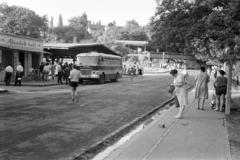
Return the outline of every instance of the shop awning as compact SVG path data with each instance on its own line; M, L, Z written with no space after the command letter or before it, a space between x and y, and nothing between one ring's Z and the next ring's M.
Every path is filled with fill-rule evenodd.
M42 46L44 47L44 51L52 53L52 56L55 57L76 57L77 54L83 53L96 52L108 54L121 56L121 55L109 48L102 44L97 43L87 44L69 43L46 43Z

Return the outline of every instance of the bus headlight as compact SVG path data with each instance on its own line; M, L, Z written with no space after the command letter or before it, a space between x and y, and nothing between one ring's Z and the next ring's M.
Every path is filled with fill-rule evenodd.
M92 75L99 75L99 71L92 71Z
M98 79L99 77L100 72L98 71L92 71L91 78L95 78Z

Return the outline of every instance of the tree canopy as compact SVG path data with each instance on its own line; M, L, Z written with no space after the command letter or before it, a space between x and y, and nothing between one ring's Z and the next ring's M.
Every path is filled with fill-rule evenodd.
M82 39L86 39L88 36L87 28L88 26L88 21L86 13L84 13L80 16L72 17L73 18L69 19L69 25L65 26L58 25L58 27L54 27L52 30L52 31L56 36L58 41L69 42L73 42L75 38L78 42L82 40ZM60 21L59 24L61 24L62 19L60 15L59 18Z
M220 60L226 61L226 57L232 57L232 59L239 55L239 49L240 15L240 1L234 0L197 0L193 1L179 0L163 0L157 4L159 4L154 15L151 19L151 26L152 36L151 47L160 49L162 51L178 52L186 54L197 54L197 57L202 59L217 58Z
M144 31L144 27L141 27L138 23L137 21L133 20L129 21L127 21L126 25L123 30L122 32L121 30L120 40L128 40L143 41L147 41L148 39L148 37L145 30Z
M58 27L63 27L63 19L61 14L59 14L58 26L57 24Z
M0 27L2 30L2 32L7 33L21 35L27 36L35 38L39 38L44 35L48 28L48 21L46 16L42 16L42 17L38 15L33 11L26 8L14 6L8 6L7 4L3 3L1 4L0 5Z

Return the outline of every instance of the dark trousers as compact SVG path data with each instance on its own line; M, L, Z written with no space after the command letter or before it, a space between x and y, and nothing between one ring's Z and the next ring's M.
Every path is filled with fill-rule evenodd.
M10 85L11 78L12 74L11 72L6 72L5 77L5 82L6 86L9 85Z
M15 82L15 86L19 85L20 87L21 85L22 77L22 73L18 72L16 73Z
M58 80L58 83L62 83L62 72L58 72L58 76L57 74L58 78L57 82Z
M66 85L68 85L70 80L69 79L68 77L65 77L65 81Z

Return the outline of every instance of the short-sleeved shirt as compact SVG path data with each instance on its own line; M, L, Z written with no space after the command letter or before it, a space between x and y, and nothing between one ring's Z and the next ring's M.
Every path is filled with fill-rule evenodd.
M69 78L71 81L72 82L79 82L80 75L81 75L79 70L75 69L71 70Z
M215 87L226 87L227 85L227 78L223 76L219 76L219 78L218 76L215 82Z
M19 72L23 72L23 67L20 65L17 66L17 71Z
M45 65L43 69L43 70L45 73L49 73L50 71L50 66L49 65Z
M5 69L6 72L8 72L12 73L13 72L13 68L11 66L7 66Z

